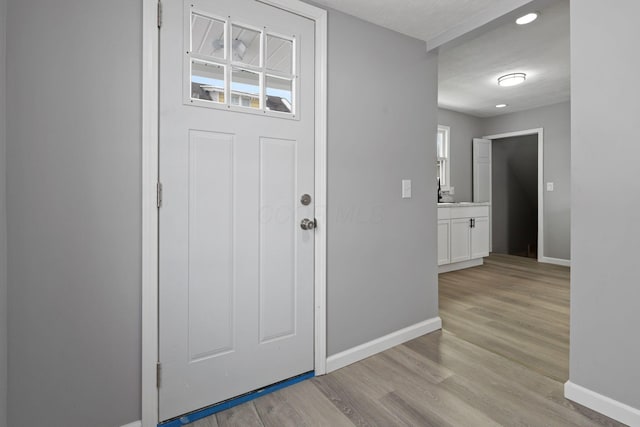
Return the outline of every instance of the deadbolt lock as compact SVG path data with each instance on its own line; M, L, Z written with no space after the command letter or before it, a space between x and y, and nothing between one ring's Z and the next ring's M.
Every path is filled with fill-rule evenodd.
M311 203L312 199L310 195L308 194L303 194L301 197L300 201L302 205L307 206Z

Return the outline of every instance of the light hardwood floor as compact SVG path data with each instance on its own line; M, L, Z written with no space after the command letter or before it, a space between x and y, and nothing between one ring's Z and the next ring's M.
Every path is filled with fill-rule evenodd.
M424 336L324 376L303 382L194 423L191 427L256 426L498 426L620 426L616 422L563 398L563 384L568 377L569 289L569 268L539 264L535 260L510 256L491 255L483 266L440 275L440 309L444 330Z

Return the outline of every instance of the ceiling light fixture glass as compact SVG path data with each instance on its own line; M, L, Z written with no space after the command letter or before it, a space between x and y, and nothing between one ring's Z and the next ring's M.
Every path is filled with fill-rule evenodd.
M508 104L498 104L494 107L499 108L504 108L508 106Z
M510 74L504 75L498 78L498 85L505 87L514 86L523 83L526 79L526 73L512 73Z
M236 61L242 61L247 49L246 45L243 41L235 38L232 42L233 59ZM224 49L224 39L218 39L213 41L214 53Z
M539 17L538 13L534 12L533 13L529 13L517 19L516 22L519 25L525 25L530 23L534 21Z

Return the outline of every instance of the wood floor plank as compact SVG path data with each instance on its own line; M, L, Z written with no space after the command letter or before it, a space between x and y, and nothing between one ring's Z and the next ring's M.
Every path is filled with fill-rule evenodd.
M362 386L363 382L356 377L347 376L343 371L348 370L351 366L342 369L331 374L314 380L315 384L330 401L355 425L360 427L373 426L390 426L403 425L402 421L393 413L378 404L378 393L369 394L371 390ZM380 381L381 387L389 386L382 381Z
M424 357L420 357L404 346L397 346L384 352L379 355L387 363L399 365L407 369L415 375L433 384L438 384L454 374L453 372L442 365L434 362Z
M189 426L194 427L218 427L218 425L215 414L213 415L197 421L191 424L189 424Z
M304 427L308 425L300 414L296 409L282 394L272 393L254 401L254 405L259 416L265 427Z
M383 354L367 359L363 364L388 384L394 390L380 400L385 405L390 405L388 409L397 409L393 413L399 417L409 415L413 419L416 415L437 425L498 425L485 414L477 410L472 406L461 400L442 387L429 381L425 381L417 371L409 366L398 363L390 363L390 357ZM400 407L407 409L406 413L396 411ZM401 399L404 403L400 405L397 399Z
M285 401L289 402L291 406L295 407L304 418L305 425L311 427L322 427L326 426L343 427L352 427L354 424L318 389L312 380L309 380L284 389L279 391Z
M381 404L390 411L397 414L397 415L402 421L403 425L410 426L440 427L445 425L445 421L430 411L424 412L417 409L408 404L405 399L398 395L394 392L390 392L380 400Z
M521 339L517 339L510 335L497 333L495 329L488 328L484 325L478 324L462 318L442 320L444 328L464 340L490 350L510 360L515 360L531 369L556 380L561 381L567 376L568 366L567 354L562 352L543 347L534 349L531 343ZM468 329L473 326L473 333Z
M251 401L218 413L216 416L219 427L265 427L257 412L253 401Z

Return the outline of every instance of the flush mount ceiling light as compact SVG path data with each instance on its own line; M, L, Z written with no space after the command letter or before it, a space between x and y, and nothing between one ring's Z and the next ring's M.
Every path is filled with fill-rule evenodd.
M243 41L235 38L232 42L233 58L234 60L239 61L243 60L243 58L247 50L247 46ZM224 39L218 39L213 41L214 53L224 49Z
M523 83L526 79L526 73L512 73L510 74L504 75L498 78L498 85L505 87L514 86Z
M539 17L538 13L534 12L533 12L520 17L515 22L519 25L525 25L530 23L534 21Z
M508 104L498 104L494 107L499 108L504 108L508 106Z

